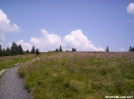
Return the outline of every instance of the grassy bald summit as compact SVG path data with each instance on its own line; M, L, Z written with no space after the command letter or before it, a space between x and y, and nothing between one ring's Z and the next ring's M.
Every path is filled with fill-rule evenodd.
M22 65L19 70L19 75L25 79L25 88L27 88L33 97L33 99L100 99L106 98L104 97L108 95L121 96L130 95L134 95L134 53L130 52L108 52L110 53L102 52L57 52L59 53L53 52L49 52L51 53L42 53L39 57L40 59L29 62Z

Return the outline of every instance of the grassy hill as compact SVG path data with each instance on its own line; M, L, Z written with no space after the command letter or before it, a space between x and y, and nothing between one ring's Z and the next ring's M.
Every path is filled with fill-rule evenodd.
M119 96L131 95L130 96L134 95L134 53L128 52L108 52L110 53L102 52L63 52L55 53L49 52L51 53L43 53L38 57L41 59L32 61L21 66L19 70L19 75L25 79L25 88L27 88L32 96L33 96L33 99L101 99L105 98L106 95Z
M10 56L0 57L0 71L3 69L12 67L13 66L18 63L22 63L33 59L35 56L36 55L30 54L26 54L28 55L24 55Z

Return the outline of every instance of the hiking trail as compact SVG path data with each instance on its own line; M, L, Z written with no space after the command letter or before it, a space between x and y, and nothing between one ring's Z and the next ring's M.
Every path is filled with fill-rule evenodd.
M0 99L30 99L30 96L28 92L24 87L24 83L23 79L19 77L18 72L18 70L20 66L18 63L15 67L10 68L6 69L5 73L3 75L0 79Z

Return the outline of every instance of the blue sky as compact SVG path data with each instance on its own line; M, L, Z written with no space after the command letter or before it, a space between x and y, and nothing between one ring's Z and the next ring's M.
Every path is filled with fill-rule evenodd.
M10 46L13 41L17 43L22 45L24 50L28 49L30 50L33 45L43 51L53 50L60 47L61 44L64 50L71 50L72 47L75 47L79 51L102 51L106 49L106 46L109 46L110 51L128 51L130 46L134 47L134 0L0 0L0 42L4 48L5 47Z

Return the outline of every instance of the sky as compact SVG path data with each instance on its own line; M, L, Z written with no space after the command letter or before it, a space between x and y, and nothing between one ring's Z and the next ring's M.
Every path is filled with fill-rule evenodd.
M23 50L27 50L27 49L31 50L32 46L34 46L42 51L51 51L57 49L61 45L64 51L74 48L78 51L104 51L108 45L110 51L114 52L127 51L129 50L130 46L134 47L134 0L0 0L0 43L2 46L2 48L10 47L13 41L18 44L22 44Z

